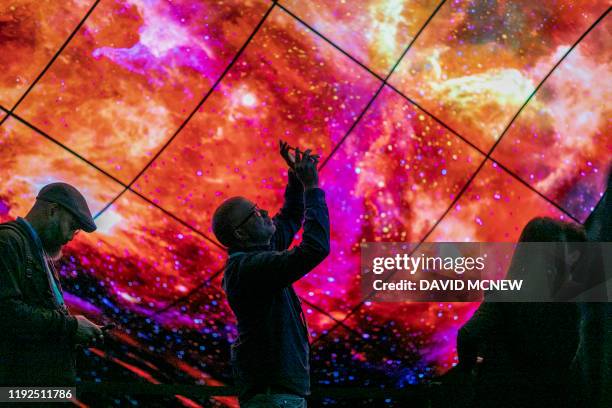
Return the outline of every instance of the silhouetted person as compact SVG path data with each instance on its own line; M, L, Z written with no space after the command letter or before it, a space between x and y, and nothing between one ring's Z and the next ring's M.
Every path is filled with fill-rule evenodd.
M579 305L581 317L580 328L580 343L575 360L578 377L581 389L580 396L581 406L600 408L612 406L612 305L609 301L597 303L583 303ZM608 174L607 189L598 206L585 223L588 240L592 242L612 242L612 165ZM609 280L611 276L604 276L604 280ZM602 290L607 290L604 283Z
M301 305L292 285L326 258L330 249L330 237L329 217L324 192L318 186L317 157L311 155L309 150L303 153L296 149L294 158L290 157L289 146L281 141L280 146L281 154L290 167L284 205L275 218L269 218L268 213L246 198L234 197L223 202L213 215L213 230L218 240L228 248L229 257L224 274L223 284L230 306L237 318L239 335L232 347L232 363L236 385L240 388L240 407L306 407L305 397L310 394L308 330ZM305 218L302 242L294 248L288 249Z
M570 368L578 343L578 327L579 315L576 303L497 303L484 301L466 324L459 330L457 341L459 368L469 372L476 366L477 356L482 357L483 362L477 366L474 407L555 407L572 406L571 399L574 393L570 372ZM536 218L527 223L518 242L536 242L551 243L533 250L527 245L522 247L531 251L528 257L517 249L513 257L507 279L520 279L539 278L555 265L546 265L555 261L546 250L557 251L559 247L555 242L584 242L586 237L581 227L545 218ZM560 283L553 292L560 290Z
M89 343L102 340L102 332L99 327L82 316L71 316L64 302L60 281L54 262L60 258L62 247L70 241L80 229L91 233L96 227L84 197L73 187L64 183L53 183L42 188L33 207L25 217L0 225L0 385L23 386L49 386L72 385L75 381L75 345Z

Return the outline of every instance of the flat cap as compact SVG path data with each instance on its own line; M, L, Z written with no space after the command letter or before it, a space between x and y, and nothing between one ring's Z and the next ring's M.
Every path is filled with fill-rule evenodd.
M82 194L74 187L66 183L59 182L49 184L43 187L38 194L37 199L58 204L70 212L76 219L79 223L82 230L88 232L93 232L97 228L86 201Z

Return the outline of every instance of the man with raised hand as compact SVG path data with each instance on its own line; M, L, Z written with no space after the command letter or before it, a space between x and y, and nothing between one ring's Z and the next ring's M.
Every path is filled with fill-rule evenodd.
M240 391L239 399L242 408L272 407L306 407L305 397L310 394L308 330L300 301L291 285L312 270L329 255L330 241L329 217L323 190L319 188L317 167L318 157L307 150L303 152L296 148L294 157L287 143L280 141L280 153L289 166L284 206L274 218L245 197L230 197L218 207L213 216L213 230L218 240L227 247L229 256L224 274L223 284L230 306L237 318L239 335L232 347L232 363L236 384ZM301 244L288 249L304 220L304 227Z
M55 262L61 258L63 246L72 240L79 230L93 232L96 227L85 199L77 189L66 183L53 183L42 188L33 207L25 217L0 225L0 386L66 386L75 384L76 369L75 364L75 344L89 345L102 342L103 334L100 327L82 316L72 316L66 307Z

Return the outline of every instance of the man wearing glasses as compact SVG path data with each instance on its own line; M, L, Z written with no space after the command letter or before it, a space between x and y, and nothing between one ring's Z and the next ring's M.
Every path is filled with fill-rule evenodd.
M230 306L237 318L239 337L232 347L232 363L236 384L240 390L239 400L242 408L274 407L293 408L306 407L305 396L310 394L308 330L301 305L292 285L323 261L329 253L330 232L328 211L324 191L318 187L317 155L311 155L309 150L302 152L296 148L293 156L287 143L280 141L280 152L289 167L284 206L274 218L244 197L234 197L222 202L213 215L213 230L218 240L227 247L229 256L224 274L223 284ZM288 248L305 218L302 243L289 250Z
M0 386L69 386L75 384L75 344L84 345L103 341L103 334L101 328L82 316L71 316L66 307L55 263L61 256L63 246L73 239L80 229L92 233L96 227L84 197L73 187L65 183L53 183L42 188L33 207L25 217L0 225Z

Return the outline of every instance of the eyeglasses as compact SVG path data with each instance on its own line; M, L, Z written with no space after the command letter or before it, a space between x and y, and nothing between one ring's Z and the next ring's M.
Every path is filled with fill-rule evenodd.
M253 205L253 208L252 206L249 213L236 227L235 225L234 230L238 229L239 228L245 224L255 213L260 211L260 210L257 205Z

